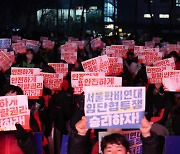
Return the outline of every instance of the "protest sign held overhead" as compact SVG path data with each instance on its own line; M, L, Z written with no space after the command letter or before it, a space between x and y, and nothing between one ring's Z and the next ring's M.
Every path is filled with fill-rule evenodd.
M84 50L85 46L85 42L83 41L69 41L76 44L80 50Z
M163 71L163 78L162 80L165 91L178 92L180 92L180 70L167 70Z
M83 85L84 89L87 87L121 87L122 85L122 78L120 77L111 77L95 76L84 76L83 79Z
M147 66L146 69L147 76L148 80L148 83L151 84L162 83L163 68L161 67L153 67Z
M29 49L35 50L34 51L34 52L38 52L39 48L39 46L36 46L32 44L26 44L26 48Z
M178 54L180 51L180 46L176 44L167 44L165 47L165 48L168 54L169 53L172 51L176 51Z
M95 72L71 72L71 85L74 89L74 94L79 95L83 92L83 85L84 87L83 77L88 76L92 77L99 76L105 76L105 73L99 72L101 73Z
M26 42L26 48L29 49L33 49L36 53L39 49L40 45L39 41L33 40L28 40L24 41Z
M41 42L43 42L43 40L48 40L48 37L41 36L40 39Z
M12 37L12 41L13 43L17 43L18 40L21 40L21 37L17 35L13 35Z
M124 48L126 47L123 45L112 45L110 46L106 46L105 50L105 54L110 57L112 57L125 58L128 50Z
M156 66L160 66L164 68L164 70L169 68L169 71L171 69L175 69L176 65L175 64L174 58L166 58L168 59L159 60L161 61L157 61L152 65Z
M148 48L154 48L155 44L155 42L151 41L146 41L145 43L145 47Z
M122 58L114 57L108 57L109 63L110 63L109 72L110 72L112 76L116 76L120 75L123 71L123 59Z
M71 52L61 51L61 60L65 60L68 64L75 64L77 60L77 52Z
M28 40L25 39L21 39L23 40L17 40L17 43L20 43L26 46L26 41Z
M113 128L118 128L131 129L140 128L140 123L144 116L145 106L145 87L105 87L107 88L102 87L96 88L98 87L87 87L89 88L85 88L85 105L84 109L86 118L87 116L88 122L88 128L96 128L100 129Z
M56 73L63 73L64 78L68 73L68 64L64 63L48 63L49 66L53 67Z
M24 128L25 129L29 129L30 112L28 109L28 100L26 95L19 95L15 96L4 96L0 97L0 131L5 131L16 130L15 124L17 123L21 124Z
M179 53L180 54L180 42L177 42L177 50L175 50L175 51L177 51L177 53ZM174 50L173 51L174 51Z
M54 42L50 40L43 40L42 47L42 48L52 50L54 49L55 42Z
M4 72L6 71L11 67L12 63L10 58L7 54L6 52L0 51L0 71L1 69L3 73Z
M23 90L24 94L28 96L29 99L39 99L39 96L42 96L43 86L43 76L32 76L28 75L30 76L18 75L11 75L10 78L10 84L13 85L18 86Z
M26 44L30 44L35 46L39 46L40 45L39 41L33 40L26 40Z
M154 63L154 67L146 66L146 71L148 79L148 83L152 84L161 83L162 83L163 73L164 70L174 70L175 68L175 63L173 58L169 58L167 59L161 60Z
M152 41L156 44L159 44L161 40L161 38L159 37L153 37Z
M61 60L65 60L68 64L75 64L77 60L77 55L78 47L76 43L71 42L67 42L65 45L61 45L60 49L61 55Z
M156 62L157 61L162 60L162 52L161 54L157 48L153 48L151 49L145 49L142 51L138 53L138 62L143 64L147 64L145 65L149 66Z
M135 41L133 40L123 40L122 42L125 47L125 49L132 50L133 50L135 45Z
M7 53L7 49L0 49L0 51Z
M68 42L78 41L78 38L70 37L68 37Z
M41 74L43 77L44 86L47 88L54 90L61 90L62 88L63 78L63 74L61 73L46 73L42 72Z
M107 75L109 75L113 72L110 72L109 67L110 69L110 65L107 55L102 55L104 56L95 57L97 58L90 59L86 61L83 61L82 64L83 68L85 72L104 72L106 76Z
M91 43L91 47L93 51L97 50L98 49L102 49L104 47L104 43L102 42L100 38L96 38L92 40Z
M6 53L7 55L10 59L12 64L15 64L16 62L14 51L10 51Z
M139 52L143 51L145 48L144 46L134 46L134 53L135 57L139 55Z
M1 38L0 41L0 49L5 49L10 48L11 44L11 39L7 38Z
M11 75L24 75L28 76L31 75L29 76L36 75L40 75L40 71L42 71L38 68L30 68L16 67L11 67Z
M16 54L18 53L22 54L26 54L27 52L26 46L22 43L14 43L13 42L12 47Z
M67 42L67 43L63 45L62 44L60 48L61 52L77 52L78 51L78 47L76 43L71 42Z

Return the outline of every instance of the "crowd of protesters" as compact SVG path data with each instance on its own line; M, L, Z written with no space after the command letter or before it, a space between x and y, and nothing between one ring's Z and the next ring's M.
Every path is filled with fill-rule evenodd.
M98 148L97 144L98 140L98 132L106 130L87 130L87 120L84 113L84 95L73 95L73 89L71 86L71 71L84 71L81 62L101 55L103 48L92 51L90 42L93 37L88 35L82 39L85 41L85 46L84 50L78 50L77 62L74 64L69 64L69 68L67 76L63 78L62 90L58 91L52 90L45 87L43 89L43 96L38 99L29 100L28 104L30 111L30 125L31 131L27 131L22 128L20 124L16 124L17 130L13 132L0 132L0 149L2 154L10 153L13 154L19 154L24 153L31 154L35 152L35 144L33 140L33 132L42 132L43 136L43 153L55 154L59 154L63 135L69 135L68 150L69 154L76 154L98 153ZM145 117L142 121L141 128L143 147L143 154L159 154L164 152L165 140L165 136L172 135L180 135L180 92L166 92L164 89L162 84L148 84L145 65L138 63L138 57L136 57L132 49L127 52L127 58L123 59L124 72L118 75L118 77L122 77L122 85L131 87L134 86L146 86L146 104ZM51 38L55 40L55 45L53 50L49 50L40 48L36 53L32 49L28 49L26 54L16 54L16 62L11 67L40 68L44 72L55 73L55 71L52 67L48 66L48 63L67 63L60 59L60 54L59 47L67 41L67 38L60 36L58 40ZM101 149L103 153L108 154L114 153L119 154L125 154L129 152L129 143L123 136L117 133L115 133L103 138L101 145ZM18 87L10 85L10 69L5 72L0 71L0 96L22 95L23 91ZM107 45L121 45L122 41L119 37L115 36L113 37L106 37L101 40ZM163 59L173 57L176 65L176 69L180 69L180 55L175 51L171 51L170 53L163 55ZM130 36L126 36L126 39L134 39L137 44L143 44L143 37L139 40L132 35ZM150 121L152 117L160 117L153 125ZM163 42L162 40L160 44L155 44L156 47L161 47ZM10 140L6 141L8 137Z

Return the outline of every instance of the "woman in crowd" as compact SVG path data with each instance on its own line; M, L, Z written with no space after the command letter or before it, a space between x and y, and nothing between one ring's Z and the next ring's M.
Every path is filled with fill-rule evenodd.
M31 131L27 132L21 125L17 123L16 126L17 131L12 131L0 132L0 147L1 151L0 153L5 154L24 154L22 153L29 154L34 154L35 150L35 143L33 135ZM16 86L10 85L9 85L5 87L1 94L1 96L8 96L23 95L23 93L22 89Z
M20 67L34 68L38 66L37 65L36 57L35 53L33 49L28 49L24 59L20 64Z

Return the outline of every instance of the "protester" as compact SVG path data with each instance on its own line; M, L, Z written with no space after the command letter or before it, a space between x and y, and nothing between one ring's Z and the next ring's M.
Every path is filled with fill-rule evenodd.
M24 154L22 153L29 154L33 154L35 151L35 143L34 138L32 132L33 131L29 131L29 132L25 130L24 129L18 122L16 125L16 131L0 132L0 145L1 153L6 154L12 154L10 153L17 154ZM23 95L23 90L18 87L10 85L11 86L7 86L1 94L1 95L6 96L10 96Z
M101 38L94 38L90 35L86 35L85 39L70 38L66 38L64 33L60 36L55 38L54 32L52 32L49 39L50 43L54 40L54 45L51 49L47 46L40 45L39 41L35 40L19 40L27 46L26 41L31 42L31 49L27 48L26 53L14 52L8 52L12 49L10 44L7 51L0 51L0 96L23 95L23 90L28 97L28 104L30 111L29 119L30 127L33 132L42 132L42 145L44 153L59 154L63 136L69 134L69 141L68 150L69 154L77 153L82 154L91 153L95 154L98 153L98 133L106 130L108 128L100 129L87 129L87 122L89 122L86 117L85 110L86 106L84 97L85 91L84 87L88 85L91 87L107 86L114 87L124 86L122 87L146 87L146 101L135 103L137 108L144 103L145 109L145 114L143 114L148 120L142 119L141 128L143 153L147 154L151 153L156 154L161 154L165 145L165 137L172 134L179 135L179 124L180 120L179 109L179 84L178 73L180 69L180 59L179 53L180 49L179 45L163 44L163 42L153 42L147 34L141 37L137 34L125 35L122 41L120 37L116 36ZM4 151L4 140L9 136L13 140L13 144L17 146L18 153L33 153L35 150L32 132L27 132L20 124L16 124L17 131L13 132L0 132L0 139L1 147ZM104 137L101 143L101 149L104 154L109 153L130 153L131 144L122 135L117 132ZM49 73L55 76L60 73L60 79L56 82L50 76L38 83L41 79L43 73ZM147 74L147 66L154 68L158 66L160 72L155 71L151 74L151 78L155 83L150 83L150 78ZM64 54L69 56L61 57L61 45L67 44ZM68 68L61 66L58 68L53 67L48 63L55 64L68 64ZM9 85L9 79L11 84L18 80L17 86ZM128 104L126 99L123 107L127 110ZM13 72L13 67L19 67L20 69ZM56 90L58 83L61 83L61 87ZM39 95L33 98L37 91L39 91ZM45 87L47 83L53 87ZM35 73L30 68L36 68ZM79 72L72 77L73 72ZM73 42L75 45L67 46ZM17 141L18 145L14 143L14 139ZM126 44L122 44L124 40L126 40ZM141 92L137 96L142 97ZM83 44L81 48L78 43ZM15 78L16 74L20 79ZM90 78L86 78L88 73ZM127 95L131 95L130 90ZM2 112L0 106L0 115ZM159 61L159 65L155 64ZM15 75L13 79L11 75ZM101 99L98 96L97 100ZM127 129L134 129L131 127ZM4 154L8 153L3 151Z
M153 116L158 117L159 117L163 109L165 108L167 99L166 97L167 97L165 92L164 91L162 84L156 84L154 85L150 85L147 90L146 105L147 103L146 107L146 111L147 113L146 117L150 120Z
M176 69L179 70L180 70L180 57L176 51L172 51L171 53L170 51L170 55L169 53L170 57L173 57L176 65Z
M87 121L86 117L82 117L82 119L78 122L76 124L76 128L77 132L71 132L68 146L68 153L71 154L77 153L77 152L81 154L86 154L90 152L89 150L90 146L90 141L88 141L88 137L87 132L88 131L87 126ZM129 151L129 144L128 142L122 135L118 134L111 134L111 135L104 137L101 143L101 149L104 154L112 153L127 154ZM157 135L153 132L150 131L152 124L150 123L144 118L141 123L141 129L143 145L143 153L146 154L152 153L156 154L160 153L160 149L158 146L158 139Z
M28 49L26 55L24 59L20 65L22 67L32 68L36 67L37 63L36 65L36 60L35 53L33 49Z

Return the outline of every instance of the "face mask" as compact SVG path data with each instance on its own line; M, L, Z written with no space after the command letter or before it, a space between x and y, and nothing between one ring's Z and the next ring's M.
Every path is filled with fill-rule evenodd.
M33 58L33 54L26 54L26 56L28 60L32 60Z

